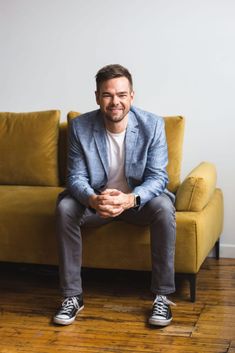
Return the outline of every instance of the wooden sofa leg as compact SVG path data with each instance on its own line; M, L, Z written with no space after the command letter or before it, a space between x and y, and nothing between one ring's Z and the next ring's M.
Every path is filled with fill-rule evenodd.
M218 239L218 240L215 244L216 259L218 260L220 257L220 239Z
M189 274L188 277L189 282L190 286L190 298L191 302L195 302L196 300L196 274Z

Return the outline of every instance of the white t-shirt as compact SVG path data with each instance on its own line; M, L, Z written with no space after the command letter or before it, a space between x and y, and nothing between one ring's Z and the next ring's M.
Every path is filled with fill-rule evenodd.
M112 133L106 129L107 135L109 168L108 181L105 188L112 188L117 189L125 193L129 193L130 191L126 180L125 173L125 144L124 142L125 138L126 130L120 133Z

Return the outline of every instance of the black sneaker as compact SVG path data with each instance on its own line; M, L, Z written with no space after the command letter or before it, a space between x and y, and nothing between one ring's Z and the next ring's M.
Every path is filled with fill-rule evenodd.
M176 305L167 299L166 296L161 295L157 295L156 298L153 303L152 313L149 319L149 323L152 325L161 326L165 326L169 325L172 320L172 315L171 311L170 304L175 305Z
M77 296L72 296L74 297L69 297L65 298L60 307L57 311L53 319L54 323L62 325L68 325L72 323L75 320L76 316L84 307L82 296L81 297Z

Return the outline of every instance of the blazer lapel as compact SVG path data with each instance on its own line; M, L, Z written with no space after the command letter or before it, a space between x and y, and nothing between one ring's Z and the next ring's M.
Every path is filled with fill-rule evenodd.
M138 126L138 122L133 112L131 111L129 112L128 123L126 132L125 145L125 175L127 178L129 174L129 170L132 160L133 162L133 156L136 146L138 135L139 130Z
M106 134L105 127L103 121L102 115L100 114L99 113L95 122L94 131L94 137L97 147L99 155L100 158L106 174L108 177L108 156L107 147Z

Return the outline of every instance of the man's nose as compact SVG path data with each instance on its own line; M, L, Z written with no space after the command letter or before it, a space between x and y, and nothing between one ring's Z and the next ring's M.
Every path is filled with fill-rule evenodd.
M112 99L112 103L115 105L119 104L119 100L118 96L114 95Z

